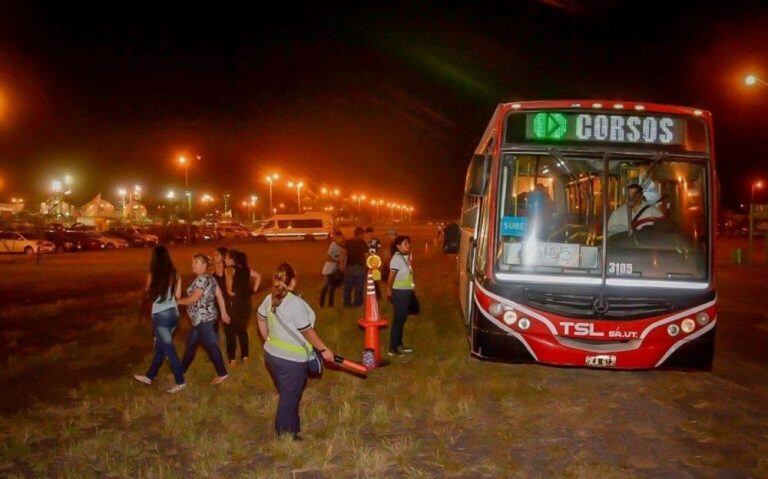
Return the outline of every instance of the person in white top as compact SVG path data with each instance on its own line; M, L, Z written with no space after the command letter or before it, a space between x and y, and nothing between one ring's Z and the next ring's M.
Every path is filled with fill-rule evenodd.
M611 213L608 223L608 236L628 231L630 222L632 226L632 230L638 230L650 225L654 224L654 221L664 218L664 214L654 205L646 203L642 187L638 184L632 184L628 186L627 203L619 207ZM630 208L631 220L628 217L627 208Z

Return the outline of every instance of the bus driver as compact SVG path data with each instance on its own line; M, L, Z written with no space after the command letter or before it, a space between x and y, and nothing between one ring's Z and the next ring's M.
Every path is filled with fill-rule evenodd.
M608 223L608 235L612 235L628 231L628 218L627 209L629 206L632 217L631 222L633 230L638 230L648 225L652 225L656 219L664 218L664 214L654 205L646 203L642 187L635 183L628 186L628 192L627 203L619 207L611 213Z

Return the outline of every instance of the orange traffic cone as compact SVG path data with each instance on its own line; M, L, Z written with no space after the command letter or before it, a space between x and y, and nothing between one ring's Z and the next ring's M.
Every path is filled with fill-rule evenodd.
M363 355L362 362L369 370L375 368L381 364L381 358L379 340L379 329L389 325L387 320L380 318L378 303L375 292L374 275L372 271L369 271L367 279L367 287L365 305L365 313L364 318L358 320L358 324L365 330Z

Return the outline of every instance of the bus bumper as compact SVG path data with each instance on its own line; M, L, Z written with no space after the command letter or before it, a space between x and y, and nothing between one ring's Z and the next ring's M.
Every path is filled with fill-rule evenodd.
M509 362L535 362L560 366L631 370L663 368L709 370L712 364L717 314L715 301L668 315L629 321L575 320L541 312L498 297L494 298L476 290L472 316L470 336L471 354L482 359ZM509 325L502 317L494 317L488 309L492 302L502 302L505 311L514 310L518 319Z

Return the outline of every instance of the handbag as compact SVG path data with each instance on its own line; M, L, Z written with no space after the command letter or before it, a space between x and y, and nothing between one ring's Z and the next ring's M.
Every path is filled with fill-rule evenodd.
M418 315L420 312L420 304L415 292L413 290L411 302L409 303L408 314L413 315Z
M307 355L307 362L309 375L317 378L321 377L324 369L324 363L320 352L313 345L311 349L305 348ZM299 344L307 344L306 340L304 340L295 332L284 323L278 314L276 310L273 313L276 319L287 333Z

